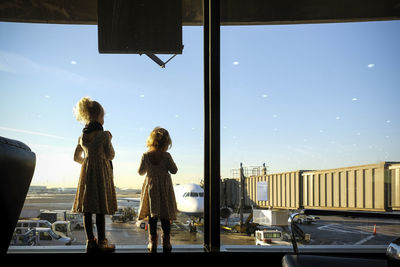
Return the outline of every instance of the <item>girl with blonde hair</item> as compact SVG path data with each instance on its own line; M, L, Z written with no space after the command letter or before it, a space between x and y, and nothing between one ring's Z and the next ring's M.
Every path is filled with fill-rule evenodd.
M74 156L75 161L82 164L77 191L72 209L73 212L79 212L84 214L84 226L87 238L86 249L87 252L111 252L115 251L115 245L109 243L105 236L105 214L114 214L117 209L117 205L115 189L113 179L112 160L115 154L111 141L112 137L111 132L103 130L104 118L104 109L97 101L93 101L88 97L84 97L79 100L74 109L75 116L77 120L85 125L83 132L79 137ZM96 214L96 223L98 236L98 240L94 237L93 230L92 214Z
M177 167L173 160L171 155L166 151L171 147L172 143L170 136L167 130L163 128L156 127L150 134L147 140L148 151L143 154L138 172L141 176L147 173L141 192L141 200L138 214L139 220L148 218L149 225L148 229L149 235L149 241L148 248L149 252L153 253L157 252L158 237L157 232L157 222L160 218L162 229L162 240L163 252L167 253L171 251L172 247L170 243L170 225L172 221L176 219L177 209L175 197L170 173L177 174Z

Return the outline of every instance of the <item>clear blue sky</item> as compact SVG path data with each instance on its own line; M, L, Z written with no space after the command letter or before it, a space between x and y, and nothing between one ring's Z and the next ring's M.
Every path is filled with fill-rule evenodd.
M237 168L241 161L246 166L260 165L265 161L271 173L301 169L321 169L373 163L380 161L400 161L400 21L383 22L269 26L221 27L221 136L222 140L221 163L222 177L230 177L232 168ZM32 183L51 186L76 186L80 167L72 160L73 152L82 127L73 117L72 108L82 96L89 96L101 103L107 112L104 127L112 132L116 155L114 166L116 186L139 188L144 180L136 173L141 155L146 150L145 141L150 131L157 125L169 129L173 142L171 153L178 165L179 171L173 178L176 183L199 182L203 173L203 86L202 27L184 27L183 32L184 51L162 69L145 56L99 54L97 46L97 26L0 23L0 135L25 142L37 155L37 166Z

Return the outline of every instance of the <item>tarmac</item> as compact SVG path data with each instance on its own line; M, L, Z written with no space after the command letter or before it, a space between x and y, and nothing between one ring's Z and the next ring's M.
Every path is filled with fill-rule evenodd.
M299 225L303 232L310 235L310 241L300 241L298 245L387 245L393 240L400 236L400 220L395 220L368 218L360 218L325 216L321 216L315 223ZM106 216L106 236L110 242L120 245L143 245L147 244L148 237L147 232L136 225L136 220L129 222L111 222L111 216ZM24 205L24 210L70 210L74 199L74 194L41 194L39 195L28 195ZM177 245L202 245L204 237L202 226L197 227L197 232L190 232L188 224L191 218L183 214L179 214L177 220L171 225L171 243ZM228 231L221 230L221 245L255 245L255 235L249 236L244 233L235 233ZM70 236L73 240L72 245L84 245L86 241L85 233L83 229L73 231ZM123 207L127 205L137 210L139 202L119 202L119 207ZM238 222L238 216L233 215L228 221L232 225ZM122 195L118 198L133 197L137 199L138 195ZM374 223L376 226L376 235L373 234ZM288 238L287 226L282 228L286 233Z

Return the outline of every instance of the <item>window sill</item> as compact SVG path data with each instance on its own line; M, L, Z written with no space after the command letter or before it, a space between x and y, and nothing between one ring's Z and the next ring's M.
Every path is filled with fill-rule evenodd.
M363 254L364 253L368 254L373 253L386 253L387 245L308 245L298 246L299 254L304 253L345 253L359 253ZM252 253L256 252L275 253L293 253L293 249L292 246L267 246L245 245L221 245L221 251L226 252L241 252L239 253L247 252Z
M329 254L340 253L349 254L353 253L370 254L382 254L386 253L387 245L311 245L307 246L299 246L299 253L322 253ZM71 254L76 254L85 253L85 245L73 245L71 246L10 246L8 250L8 254L58 254L62 253ZM231 253L235 252L242 253L293 253L293 248L290 246L267 246L245 245L221 245L220 252L224 252ZM116 253L147 253L147 245L116 245ZM175 245L173 248L173 253L204 253L204 249L202 245ZM161 245L159 247L160 253L162 250Z

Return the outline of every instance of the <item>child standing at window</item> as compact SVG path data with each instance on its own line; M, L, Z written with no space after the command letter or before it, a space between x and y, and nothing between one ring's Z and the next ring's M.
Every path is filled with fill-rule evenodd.
M141 192L141 199L139 211L139 220L144 219L148 217L149 223L149 238L148 251L156 254L158 241L157 230L157 222L160 218L162 229L162 240L163 252L169 253L172 249L170 242L170 225L172 221L176 219L177 207L170 173L177 174L177 167L173 160L171 155L166 151L171 147L172 143L171 139L167 130L157 126L150 134L147 140L148 151L143 154L138 172L141 176L147 173Z
M103 131L104 117L104 108L96 101L94 101L87 97L83 97L75 106L74 111L77 120L85 124L82 135L79 137L74 156L74 160L82 165L80 175L79 182L72 210L74 212L84 213L84 226L87 238L86 251L91 252L99 251L102 252L111 252L115 251L115 245L109 243L105 236L105 214L114 214L117 209L117 205L115 189L113 179L112 160L115 154L111 142L112 134L108 131ZM98 242L94 236L93 231L92 214L96 214L96 221L98 236Z

